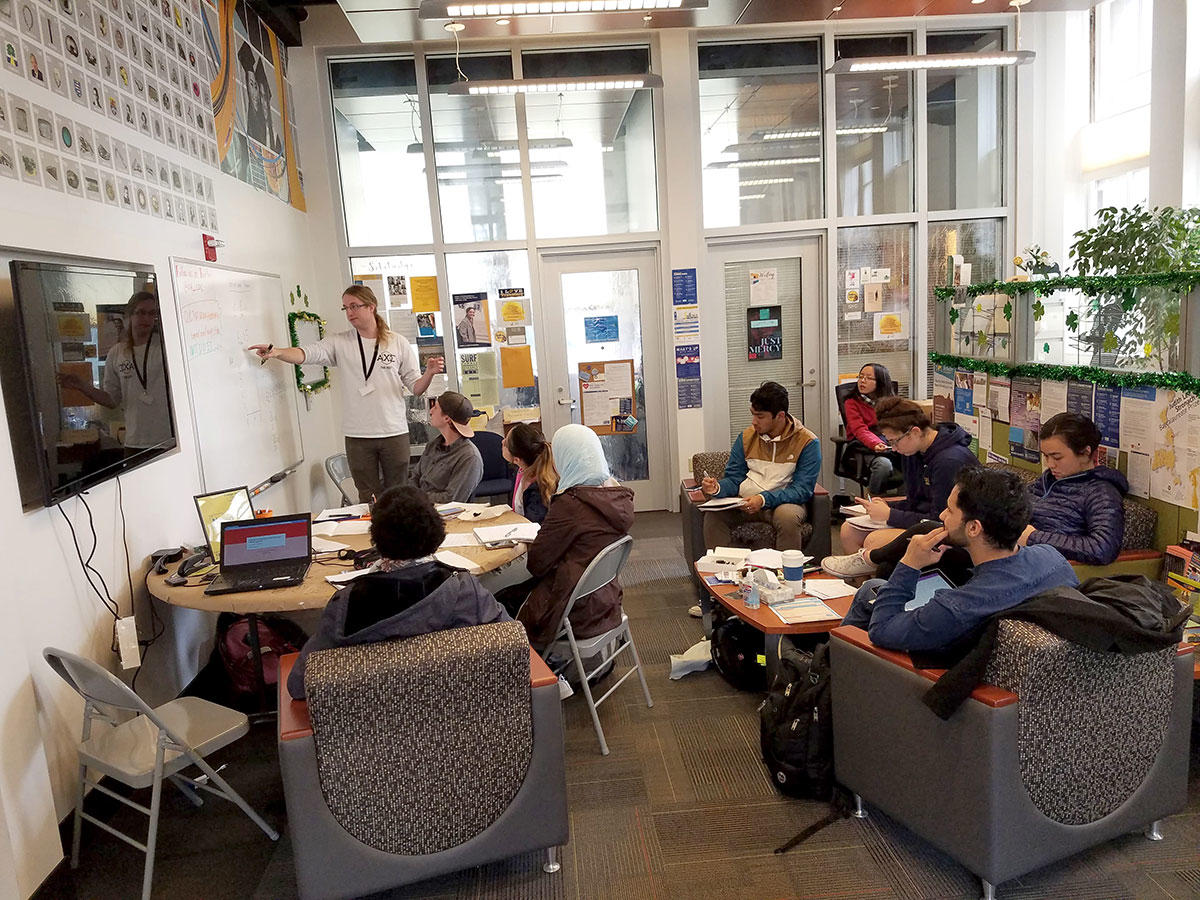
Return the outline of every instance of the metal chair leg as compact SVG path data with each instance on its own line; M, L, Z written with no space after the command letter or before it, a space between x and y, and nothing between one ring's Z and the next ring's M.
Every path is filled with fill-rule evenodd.
M602 755L609 755L609 749L603 731L590 687L588 683L587 674L582 662L577 646L572 639L571 644L574 660L586 701L600 745Z
M1148 825L1144 830L1144 834L1147 839L1151 841L1160 841L1164 839L1160 829L1161 824L1161 820L1155 820Z
M627 625L625 629L625 636L628 641L631 652L633 656L634 662L646 701L647 707L653 707L653 703L644 674L644 673L631 631Z
M552 846L547 849L547 861L543 865L543 871L548 874L554 874L561 870L561 864L557 860L557 848Z
M150 900L155 857L157 829L160 807L164 758L164 741L160 738L157 746L147 839L145 852L146 856L144 871L142 896L143 900Z
M982 892L983 890L982 900L996 900L996 890L995 885L981 878Z
M226 798L235 804L272 840L278 840L279 836L278 832L265 822L253 808L199 755L189 754L189 758L220 788Z
M191 802L193 806L199 807L203 805L203 798L200 797L189 780L177 774L168 777L172 784Z
M855 808L851 815L855 818L864 819L869 816L864 808L862 799L860 795L854 793Z
M70 865L72 869L78 867L81 840L82 816L87 769L86 765L80 764L73 827L72 847Z

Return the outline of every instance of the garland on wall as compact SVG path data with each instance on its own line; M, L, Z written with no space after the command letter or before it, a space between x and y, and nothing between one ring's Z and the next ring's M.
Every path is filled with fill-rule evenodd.
M963 287L940 286L934 288L935 297L940 301L954 298L957 291L965 289L966 294L971 297L987 294L1002 293L1014 298L1024 293L1033 292L1039 295L1045 295L1064 290L1078 290L1088 296L1123 293L1146 287L1164 287L1176 293L1188 293L1200 285L1200 271L1174 272L1104 276L1071 276L1032 281L998 281L971 284Z
M297 321L314 323L318 330L318 338L323 338L325 333L325 323L316 312L306 311L293 311L288 313L288 322L291 346L295 347L299 346L299 338L297 328ZM316 394L330 386L329 368L322 366L322 378L312 382L305 382L301 365L294 366L297 386L302 393L309 395ZM303 298L307 305L307 296Z
M1057 381L1076 380L1109 387L1139 387L1150 386L1185 392L1200 396L1200 379L1185 372L1156 373L1152 372L1118 372L1091 366L1068 366L1033 363L1027 363L1014 366L998 362L931 352L930 359L936 365L984 373L1000 377L1027 376Z

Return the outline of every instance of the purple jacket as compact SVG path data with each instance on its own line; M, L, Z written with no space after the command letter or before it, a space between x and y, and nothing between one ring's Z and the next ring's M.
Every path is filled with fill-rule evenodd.
M474 576L453 569L437 561L416 564L391 572L364 575L338 590L325 608L317 630L304 645L288 679L288 691L294 699L305 699L304 677L308 655L319 650L398 639L444 630L512 620L508 614Z
M1114 469L1099 466L1057 481L1047 470L1027 488L1033 507L1031 523L1035 529L1027 541L1029 545L1044 543L1054 547L1070 560L1091 565L1108 565L1116 559L1122 547L1124 532L1124 514L1122 497L1128 490L1128 483L1124 475Z
M928 450L901 457L906 494L904 499L892 505L887 524L894 528L907 528L925 519L936 519L945 508L959 470L965 466L979 466L980 462L970 449L971 436L955 423L940 423L935 427L938 433Z

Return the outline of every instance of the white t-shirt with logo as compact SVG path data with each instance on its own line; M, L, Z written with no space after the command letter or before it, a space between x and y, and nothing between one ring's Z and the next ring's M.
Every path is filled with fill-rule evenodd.
M154 334L149 344L130 348L122 341L113 346L106 358L103 388L123 410L125 424L124 446L134 448L150 448L172 440L173 433L162 352L161 336ZM145 359L146 388L143 388L136 370L142 366Z
M359 352L359 336L355 328L328 336L315 343L301 347L305 354L305 364L339 367L338 383L343 407L343 430L346 437L376 438L400 435L408 433L405 387L411 393L415 384L422 374L417 355L409 341L400 335L391 332L380 346L377 358L369 379L364 378L363 358L369 370L377 342L373 339L361 338L363 357Z

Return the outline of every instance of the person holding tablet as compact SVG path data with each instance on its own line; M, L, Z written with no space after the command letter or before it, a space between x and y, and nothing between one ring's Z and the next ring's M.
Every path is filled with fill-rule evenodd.
M432 357L422 373L412 346L403 336L393 333L377 311L378 301L370 287L355 284L344 290L341 304L351 328L302 347L276 347L257 343L250 347L263 362L274 358L293 365L341 366L343 370L337 381L341 389L346 455L361 502L370 502L386 488L407 484L410 454L405 389L416 396L425 393L434 375L444 372L444 358Z

